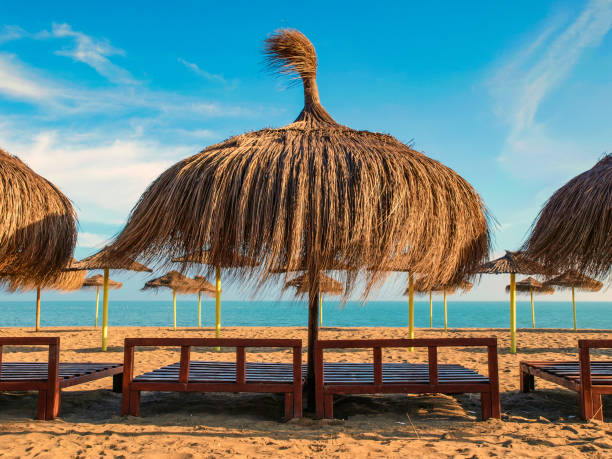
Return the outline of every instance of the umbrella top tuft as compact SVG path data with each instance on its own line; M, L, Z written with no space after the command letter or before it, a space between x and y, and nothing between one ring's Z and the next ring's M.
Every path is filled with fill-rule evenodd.
M104 269L123 270L143 272L152 272L152 270L146 266L130 258L121 257L121 258L110 257L109 246L105 246L102 250L92 255L72 264L71 269L74 270L97 270Z
M83 289L84 288L104 287L104 276L102 275L98 274L85 279L82 285ZM120 282L109 279L109 288L114 289L120 289L124 285Z
M523 252L516 252L506 251L505 255L497 259L488 262L479 267L478 272L486 274L506 274L510 273L521 274L532 274L549 275L555 273L551 269L544 266L529 258Z

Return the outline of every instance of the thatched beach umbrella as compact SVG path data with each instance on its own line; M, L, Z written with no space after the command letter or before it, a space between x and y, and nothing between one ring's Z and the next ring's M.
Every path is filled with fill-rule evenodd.
M216 294L216 288L202 276L195 276L193 279L198 288L198 328L201 328L202 317L201 298L203 293L208 296L214 297Z
M30 169L18 158L0 149L0 272L20 277L27 283L31 282L35 285L42 285L48 281L52 282L59 272L70 262L77 238L76 214L70 201L56 186Z
M199 291L200 284L176 271L171 271L166 274L158 278L148 281L141 290L145 291L153 289L156 290L159 288L167 288L172 290L173 298L173 329L176 330L176 293L183 294L195 293Z
M206 265L215 270L215 332L216 339L220 337L221 321L221 269L241 268L250 267L255 267L258 263L254 260L249 258L228 250L220 259L215 260L211 257L211 253L207 250L199 250L179 257L173 258L172 262L177 263L181 263L188 266L193 264Z
M554 293L554 289L552 287L544 286L543 283L538 281L532 277L527 277L527 278L515 283L515 287L516 293L530 293L531 306L532 328L535 328L535 318L534 297L534 293L539 294L544 294L548 295ZM509 293L511 289L511 285L506 285L506 292Z
M447 331L448 326L447 309L447 295L452 295L458 290L462 290L463 292L467 292L471 290L473 286L472 282L464 281L460 281L450 285L446 285L435 287L424 287L423 284L422 278L418 278L415 284L414 290L419 293L429 293L429 304L430 328L433 328L433 312L432 293L443 293L444 325L444 331ZM409 295L409 287L404 293L405 295Z
M535 275L548 275L552 274L551 269L541 265L520 252L516 252L506 251L505 255L495 260L490 261L481 266L477 271L484 274L510 274L510 321L511 343L511 353L516 353L516 274Z
M75 263L70 268L74 270L104 270L103 300L102 335L102 350L107 351L108 327L108 305L109 275L109 270L121 270L143 272L152 272L152 270L145 266L128 257L123 257L119 259L109 257L108 245L98 252Z
M41 290L55 290L63 292L73 291L79 289L82 285L86 275L85 271L79 272L63 270L58 272L54 277L45 276L46 281L40 282L30 278L24 278L20 276L8 276L3 279L7 285L6 289L10 292L24 292L36 290L37 294L36 301L35 330L40 331L41 295Z
M413 149L389 135L351 129L336 122L321 105L316 82L317 60L314 47L303 34L294 30L281 30L266 40L265 50L270 66L303 81L305 105L295 122L278 129L267 128L243 134L209 147L169 168L149 186L132 212L124 229L113 244L113 257L140 257L143 261L167 264L173 258L207 249L210 262L219 265L228 254L233 258L245 256L258 262L259 268L232 266L232 274L244 281L262 282L273 277L272 270L282 265L292 272L304 264L311 279L316 279L309 286L309 323L308 356L309 405L313 403L314 359L313 348L318 335L319 284L317 275L340 261L352 268L342 272L346 296L353 290L360 271L371 268L366 274L366 294L387 275L380 268L404 253L415 272L427 274L432 284L447 283L470 274L487 257L490 243L487 215L483 202L471 185L451 169Z
M584 275L574 270L570 270L545 282L544 285L549 286L556 286L563 289L571 289L572 295L573 325L574 330L577 330L575 295L575 289L585 291L596 292L600 290L603 286L602 282Z
M319 313L320 325L323 326L323 294L336 295L342 295L344 290L342 283L320 272L319 277L319 295L320 299L319 308ZM309 291L309 281L308 274L304 274L287 281L283 289L286 289L290 287L296 287L296 295L307 295Z
M612 199L612 154L607 154L591 169L573 178L551 196L539 214L531 232L523 248L529 256L547 265L556 267L560 272L572 269L586 275L604 280L612 275Z
M95 326L97 329L98 323L99 297L99 293L100 287L104 287L104 276L98 274L85 279L83 283L82 288L96 288L96 297L95 320ZM109 279L108 282L108 287L111 289L120 289L123 284L119 282Z

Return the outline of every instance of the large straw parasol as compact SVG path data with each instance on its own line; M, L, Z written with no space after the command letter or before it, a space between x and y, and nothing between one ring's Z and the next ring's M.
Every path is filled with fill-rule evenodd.
M83 288L96 288L96 297L95 320L95 326L97 329L98 323L99 297L99 293L100 287L104 287L104 276L98 274L85 279L82 285ZM109 279L108 282L108 287L111 289L120 289L123 284L119 282Z
M123 257L119 259L109 257L108 245L98 252L73 264L70 269L77 270L104 270L103 298L102 339L102 350L107 351L108 327L108 303L109 273L110 270L122 270L142 272L152 272L152 270L145 266L128 257Z
M23 278L26 283L31 282L35 285L41 285L48 281L52 282L59 272L70 262L77 238L76 214L70 201L56 186L30 169L18 158L0 149L0 272Z
M40 331L40 324L41 290L55 290L63 292L73 291L81 288L86 275L85 271L79 272L63 270L58 272L53 277L45 276L45 281L38 281L32 278L26 278L19 276L5 276L4 281L7 285L6 289L10 292L26 292L36 290L37 294L36 301L35 330ZM72 263L77 262L73 258Z
M537 217L532 230L523 248L530 256L548 265L557 267L559 271L573 270L602 280L610 277L612 273L612 202L612 154L607 154L591 169L573 178L551 196Z
M603 286L603 284L597 280L589 277L574 270L568 270L562 274L545 282L544 285L549 286L556 286L563 289L571 289L572 295L573 325L574 330L577 330L575 295L575 289L585 291L598 292Z
M226 250L224 254L217 260L211 259L211 253L207 250L199 250L182 256L171 259L173 263L181 263L187 267L194 264L201 265L206 265L215 270L215 334L216 338L220 338L221 322L221 269L244 267L256 267L258 263L254 260L234 252L230 250Z
M342 283L322 273L319 273L319 296L320 300L319 305L319 322L321 327L323 324L323 294L336 295L342 295L344 290ZM309 281L308 274L303 274L292 279L286 282L283 290L295 286L297 295L308 295L310 282Z
M430 328L433 328L433 310L432 293L443 293L444 321L444 331L447 331L448 327L447 308L447 295L452 295L458 290L465 292L471 291L473 283L463 280L452 284L433 287L425 287L426 283L423 282L423 278L420 278L415 281L414 291L421 294L428 293L429 295L429 308ZM410 295L410 286L404 293L404 295Z
M510 274L510 321L511 343L511 353L516 353L516 274L535 275L548 275L553 274L552 268L548 268L538 263L521 252L516 252L506 251L505 255L497 259L488 262L482 265L477 271L484 274Z
M193 280L198 287L198 328L201 328L202 318L201 297L203 293L208 296L212 297L216 297L216 288L202 276L195 276Z
M319 287L317 274L339 261L352 268L342 272L346 296L353 290L360 271L367 269L365 294L388 274L379 269L403 253L415 272L426 274L433 285L465 277L487 258L490 244L487 213L482 200L470 184L451 169L402 143L389 135L351 129L336 122L321 105L316 81L317 59L313 45L297 30L281 30L266 40L265 51L270 67L302 80L304 91L304 107L296 121L280 129L267 128L242 134L210 147L172 166L151 184L132 211L127 224L112 246L114 257L140 257L143 261L167 264L173 258L207 249L210 263L219 265L228 254L233 259L243 255L258 262L260 268L238 267L230 260L234 275L244 281L263 282L273 276L272 270L282 265L292 272L304 264L310 277L316 280L310 284L308 356L309 405L313 404L314 358L313 350L318 334Z
M528 277L515 283L515 289L516 293L530 293L531 306L532 328L535 328L535 319L534 296L533 298L534 293L540 294L544 294L548 295L554 293L554 289L552 287L544 286L543 283L538 281L532 277ZM511 285L506 285L506 292L509 293L511 289Z
M171 271L162 276L146 282L144 286L141 290L145 291L151 289L156 290L160 288L167 288L172 290L173 298L173 327L176 331L176 294L186 294L199 292L200 290L201 283L197 283L192 279L183 275L177 271Z

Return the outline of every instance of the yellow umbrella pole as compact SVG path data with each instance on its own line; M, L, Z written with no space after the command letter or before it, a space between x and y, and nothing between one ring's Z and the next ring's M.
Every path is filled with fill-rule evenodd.
M97 329L98 324L98 320L99 304L99 287L96 287L97 294L96 295L96 299L95 318L95 326Z
M414 283L413 274L409 272L409 338L412 339L414 338ZM414 350L414 348L410 348L410 352Z
M511 353L516 354L516 290L515 273L511 273L510 276L510 321L511 343Z
M172 291L173 295L173 329L176 330L176 291L174 290Z
M322 328L323 324L322 316L323 314L323 298L322 294L319 295L320 299L320 314L319 312L320 318L320 325Z
M199 291L198 294L198 328L201 328L201 291Z
M433 314L432 297L432 293L430 289L429 294L429 312L430 324L430 328L433 328Z
M216 314L216 330L215 334L216 338L220 338L220 332L221 326L220 322L221 308L221 277L220 268L218 265L216 268L216 310L215 308Z
M443 292L443 296L444 314L444 331L447 331L447 293L445 289Z
M103 303L102 336L102 351L107 351L108 326L108 301L109 279L109 268L105 268L104 271Z
M577 331L576 309L575 300L575 295L574 286L572 286L572 296L573 316L573 321L574 331Z
M530 287L531 305L531 310L532 324L532 328L535 328L535 313L534 308L533 289L531 288Z
M41 291L40 287L37 287L36 311L36 321L35 330L38 332L40 329L40 307Z

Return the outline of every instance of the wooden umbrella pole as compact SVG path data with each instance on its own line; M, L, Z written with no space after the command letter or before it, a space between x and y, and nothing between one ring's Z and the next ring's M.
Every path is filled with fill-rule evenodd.
M516 353L516 288L515 273L511 273L510 276L510 321L511 343L511 353Z
M429 312L430 324L430 328L433 328L433 314L432 297L432 293L430 289L429 294Z
M307 406L309 411L315 411L315 394L314 353L314 348L315 344L318 339L319 327L319 321L317 316L319 311L320 299L320 292L313 293L312 289L309 289L308 323L308 344L307 377L306 394L307 392Z
M577 331L576 309L575 298L575 290L573 285L572 287L572 296L573 316L573 325L574 331Z
M97 286L96 289L96 299L95 318L95 328L97 328L98 324L99 303L99 286Z
M172 294L173 292L173 328L176 332L176 290L173 289Z
M199 291L198 294L198 328L201 328L201 291Z
M41 292L41 288L37 287L36 311L36 319L35 330L38 332L40 329L40 306Z
M109 280L109 268L105 268L104 271L103 301L102 336L102 351L107 351L108 326L108 302Z
M444 288L443 295L444 315L444 331L447 331L447 293L445 289Z
M533 288L530 288L531 304L531 310L532 324L532 328L535 328L535 316L534 305L533 292Z

